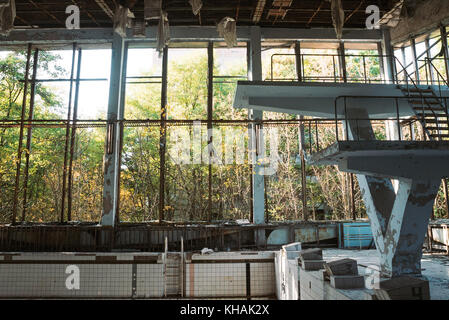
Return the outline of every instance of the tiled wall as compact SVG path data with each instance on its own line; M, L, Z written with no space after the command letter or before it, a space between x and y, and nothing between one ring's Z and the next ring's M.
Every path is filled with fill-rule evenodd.
M247 297L248 293L252 297L274 297L275 295L274 253L270 252L248 253L243 252L235 253L217 253L210 255L193 255L186 263L185 278L185 296L191 298L226 297Z
M163 298L165 292L163 259L161 254L141 254L125 253L109 254L39 253L0 254L0 298L46 298ZM186 297L209 297L213 298L226 297L246 297L248 292L247 281L247 264L249 264L249 279L251 296L258 297L269 297L274 296L275 285L274 268L274 259L270 262L269 254L258 255L250 254L248 263L248 256L237 253L216 254L206 256L199 256L186 262L184 266L184 274L180 277ZM66 288L66 280L68 276L65 269L70 265L76 265L80 272L80 290L70 290ZM208 263L207 258L213 262Z

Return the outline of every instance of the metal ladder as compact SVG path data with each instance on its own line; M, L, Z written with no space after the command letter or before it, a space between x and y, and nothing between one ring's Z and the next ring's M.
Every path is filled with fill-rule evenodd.
M420 88L416 86L415 88L400 87L401 90L408 99L408 101L418 119L422 125L425 132L429 138L429 140L437 140L435 141L449 140L449 116L447 108L440 98L436 94L432 87Z
M183 297L184 271L184 252L183 239L181 236L181 252L168 252L168 240L166 236L165 241L165 250L163 256L163 265L164 287L164 297Z

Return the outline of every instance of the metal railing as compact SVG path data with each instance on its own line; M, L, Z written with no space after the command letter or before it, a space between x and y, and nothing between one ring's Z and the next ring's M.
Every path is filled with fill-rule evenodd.
M290 81L313 82L355 83L376 84L403 84L408 85L411 81L419 85L439 84L448 86L448 81L434 65L429 66L429 62L436 61L445 59L435 58L431 59L427 58L418 61L424 62L417 71L408 72L407 69L414 64L411 63L405 66L395 55L358 55L350 54L346 55L334 54L299 54L301 55L291 54L276 53L271 56L270 77L266 80L275 81ZM297 68L297 72L301 73L293 78L275 78L274 73L275 57L295 57L295 63L301 63ZM326 76L308 73L304 67L307 59L320 59L325 61L331 65L331 72ZM388 79L383 70L383 61L390 58L393 63L393 72L392 79ZM347 70L348 59L357 59L356 63L358 67L354 72L361 76L351 75L351 72ZM370 60L375 62L376 67L378 67L378 75L370 74ZM413 75L419 72L425 68L426 75L425 79L413 79ZM429 76L432 72L427 73L430 68L434 69L438 79L433 79Z
M360 83L391 83L392 81L386 79L386 77L382 75L382 70L380 67L382 63L380 60L387 56L379 55L350 55L328 54L302 54L298 55L294 54L288 54L276 53L271 56L270 79L272 81L292 81L313 82L332 82L337 83L341 82ZM301 65L300 71L301 73L301 77L298 76L294 78L274 78L274 57L287 56L295 57L295 61L299 61ZM305 63L309 59L322 59L327 60L328 63L331 62L332 68L330 74L325 76L307 73L304 67ZM360 68L359 73L363 76L352 76L349 74L344 66L345 62L342 61L342 57L359 59ZM377 77L370 76L369 65L369 60L377 60L379 65L379 76Z

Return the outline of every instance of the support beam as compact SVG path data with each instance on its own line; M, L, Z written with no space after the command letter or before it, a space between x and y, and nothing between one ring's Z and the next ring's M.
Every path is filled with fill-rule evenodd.
M260 162L263 158L265 153L264 146L264 142L263 129L261 125L250 125L249 136L249 148L250 160L253 169L251 177L252 181L252 192L253 224L265 224L265 212L264 169L260 164ZM251 37L249 55L249 76L251 81L258 81L262 80L261 42L261 32L260 27L251 27ZM266 241L264 229L255 231L256 243L259 246L265 245ZM263 111L249 110L249 120L263 120Z
M24 177L23 188L24 186L23 194L23 198L22 217L21 221L23 222L25 221L28 204L28 185L29 173L30 157L32 141L32 126L27 128L27 140L26 145L25 164ZM36 82L37 72L39 57L39 50L35 48L33 59L33 68L31 88L30 95L30 103L28 117L28 121L32 121L34 117L35 96L36 90Z
M159 221L161 224L164 219L165 211L165 188L166 166L166 145L167 127L166 123L167 117L167 104L168 64L168 46L165 46L163 50L162 63L162 69L161 102L161 113L160 136L160 145L159 149L160 161L160 165L159 194Z
M428 77L430 77L430 83L432 86L435 82L436 83L435 71L431 64L427 62L425 67L428 72L429 72ZM426 58L430 60L432 58L431 54L430 45L430 36L428 36L427 38L426 36L425 42ZM428 66L428 71L427 69Z
M125 54L123 38L115 33L112 48L111 71L108 109L107 120L108 120L106 141L104 161L104 178L103 201L103 208L101 224L105 226L114 226L116 222L116 218L118 213L119 179L120 136L120 126L116 121L123 118L123 114L120 114L121 105L121 96L123 83L122 74L123 67L126 62L124 58Z
M210 222L212 219L212 172L213 168L212 167L213 147L213 132L212 134L213 127L212 123L213 117L213 79L214 57L213 42L209 42L207 51L208 57L208 67L207 90L207 119L208 141L208 221Z
M67 49L71 49L71 43L76 42L86 44L102 44L111 43L114 38L114 31L110 28L90 28L75 30L68 30L64 28L56 29L30 29L22 30L18 29L12 30L8 37L0 36L0 48L3 50L7 49L6 46L14 46L25 45L29 42L39 45L44 44L48 45L53 44L58 47L62 44L67 44ZM308 29L286 28L260 28L261 40L284 40L299 41L303 40L338 41L333 28L318 28ZM170 28L170 36L172 41L224 41L218 34L215 27L203 26L174 26ZM347 42L380 42L382 39L382 33L378 30L355 29L357 30L346 30L342 39ZM132 30L128 28L128 34L126 40L140 43L143 41L155 41L157 38L157 26L150 26L146 28L146 34L145 38L137 37L132 37ZM237 37L238 41L250 41L251 27L247 26L237 26Z
M295 49L295 59L296 73L298 81L301 82L302 80L302 71L303 69L301 55L301 44L298 40L295 44L294 51Z
M390 174L385 169L385 173L380 172L359 174L357 176L373 232L376 247L381 257L381 275L387 277L392 277L404 274L421 275L422 245L435 198L442 180L432 175L426 178L407 176L397 178L398 186L395 191ZM350 140L375 140L373 128L368 120L349 120L347 124L348 133ZM377 163L377 171L381 171L393 160L386 160L385 164L379 164L376 157L368 157L358 162L350 159L342 160L339 164L339 169L348 172L361 172L370 170L359 169L355 167L364 167L369 163ZM348 117L352 119L367 119L367 112L362 109L350 109ZM407 159L404 160L403 166L407 166Z
M62 185L61 208L60 217L60 221L64 221L66 198L67 173L68 175L67 165L69 148L70 134L71 130L70 126L70 122L72 113L72 101L73 85L75 64L76 50L76 43L73 43L72 54L71 66L70 79L69 92L67 112L67 120L65 136L64 153Z
M73 181L73 163L75 150L76 134L76 124L78 116L78 104L79 100L80 80L81 69L82 55L82 50L80 47L78 50L78 55L77 70L75 92L73 114L73 122L74 126L73 126L71 131L70 146L69 171L68 172L68 197L67 220L71 222L72 210L72 203ZM64 222L64 217L62 214L60 222Z
M17 151L16 166L15 185L13 201L13 205L11 221L12 224L15 224L17 216L18 197L20 185L21 163L23 139L24 127L25 115L25 111L27 103L27 97L29 77L30 62L31 58L32 44L29 42L27 50L27 58L25 70L25 74L22 105L21 116L21 122L19 134L19 142Z
M396 66L394 56L394 49L391 43L390 29L382 27L382 55L384 55L383 60L384 72L385 78L387 83L396 83L397 79L396 78Z
M343 81L345 84L347 81L347 72L346 68L345 49L344 42L340 42L338 49L338 54L340 70L341 76L340 77Z
M411 38L410 42L411 44L412 57L413 61L414 68L415 74L415 78L417 82L417 84L421 84L420 83L419 66L418 63L416 47L416 42L415 38Z
M448 35L446 31L446 27L442 26L441 25L440 30L442 45L443 53L445 64L446 75L448 83L449 81L449 52L448 39Z
M301 186L302 208L302 219L306 221L308 220L307 197L306 169L305 154L306 150L304 123L300 120L304 120L304 116L298 116L300 122L298 130L299 130L298 135L299 153L301 164ZM298 81L302 81L302 63L300 42L295 42L295 48L296 70ZM300 217L296 217L297 220Z

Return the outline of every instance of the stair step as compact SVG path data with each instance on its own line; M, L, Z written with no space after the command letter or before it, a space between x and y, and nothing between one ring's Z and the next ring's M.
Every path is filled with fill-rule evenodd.
M429 88L425 89L417 88L419 89L414 88L410 89L405 88L401 88L402 91L409 92L433 92L433 89Z
M442 117L446 117L449 115L445 113L438 113L442 111L434 110L438 112L432 113L434 112L426 112L424 113L420 112L416 112L422 110L422 108L417 108L416 110L415 108L415 113L420 116L438 117L438 118Z
M433 95L406 95L406 97L413 99L428 99L426 100L433 99L439 99Z
M432 107L413 107L413 109L418 110L424 110L422 109L427 110L441 111L445 111L445 109L444 108Z
M437 101L431 101L425 100L427 101L417 100L412 100L408 102L412 104L417 104L421 105L424 104L437 105L441 105L441 102Z
M433 119L428 119L430 120L425 119L425 122L428 123L434 124L438 123L439 124L444 124L448 122L446 121L447 122L443 121L438 121L437 123L437 121Z
M437 130L444 131L448 131L449 129L448 127L444 127L440 126L439 128L437 127L426 127L427 130Z
M430 134L430 137L438 137L445 138L449 138L449 134Z

